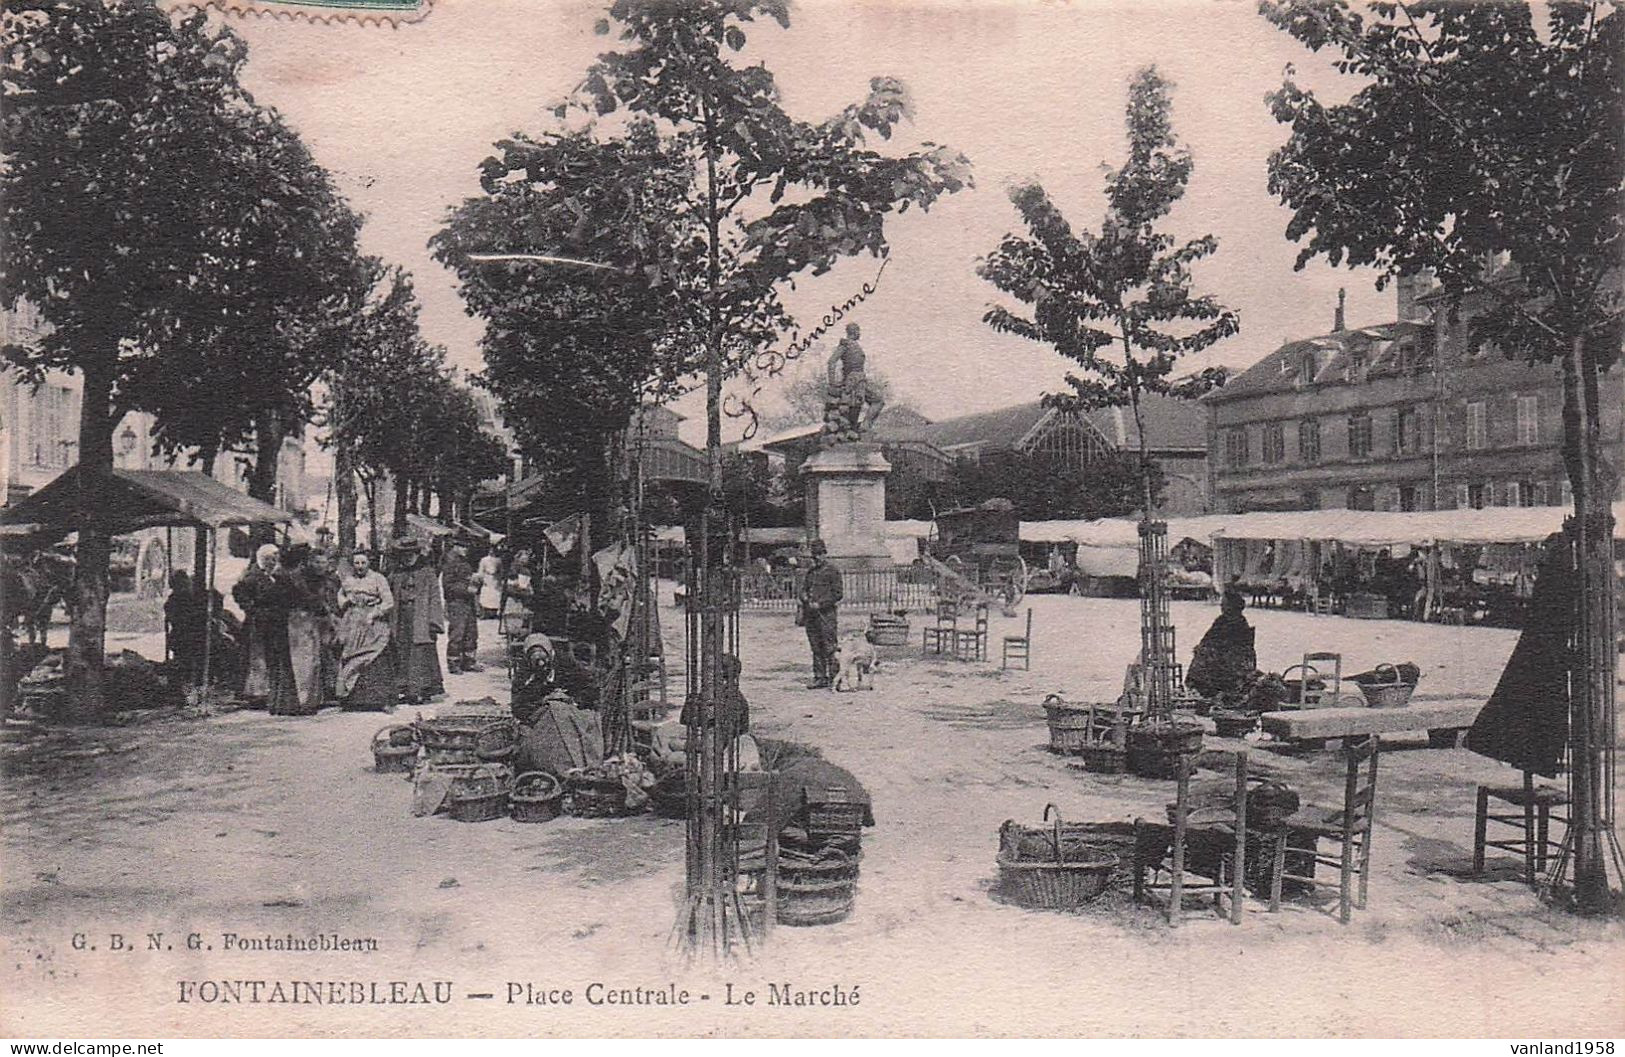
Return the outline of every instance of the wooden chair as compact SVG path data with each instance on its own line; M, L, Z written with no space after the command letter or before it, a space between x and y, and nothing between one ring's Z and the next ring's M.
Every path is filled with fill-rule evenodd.
M937 602L935 613L935 624L922 629L922 655L940 655L951 652L955 645L955 636L957 632L958 606L954 601L944 599Z
M1473 873L1478 876L1484 872L1486 848L1493 848L1518 853L1524 858L1526 883L1534 887L1545 870L1549 855L1560 847L1549 836L1553 808L1566 808L1570 802L1566 791L1558 787L1535 783L1531 772L1524 772L1522 786L1495 786L1481 785L1477 786L1473 862ZM1519 829L1519 836L1500 839L1488 839L1488 823ZM1515 813L1490 813L1490 800L1499 801L1520 809ZM1567 823L1567 816L1555 816L1560 823Z
M1341 694L1341 653L1321 651L1304 653L1301 666L1303 685L1300 697L1300 707L1307 708L1331 707L1338 704ZM1312 685L1317 681L1321 683L1319 687Z
M963 660L984 661L988 659L989 637L989 609L986 603L976 605L974 623L971 629L955 629L952 639L952 652L955 659Z
M1324 822L1296 823L1276 840L1271 879L1270 912L1279 911L1283 881L1288 880L1316 888L1337 887L1339 891L1339 920L1348 925L1352 908L1366 908L1371 844L1376 805L1379 739L1373 735L1357 745L1345 749L1346 769L1343 809ZM1313 864L1338 867L1337 882L1314 878L1312 868L1304 876L1286 873L1289 853ZM1336 855L1320 851L1321 840L1336 843ZM1309 836L1308 847L1294 846L1293 841L1302 839Z
M1030 670L1033 612L1029 606L1025 620L1025 632L1021 635L1007 635L1002 638L1001 668L1010 668L1013 661L1019 661L1023 670Z
M1187 865L1188 842L1191 825L1190 777L1195 768L1195 756L1180 767L1171 827L1154 826L1137 817L1134 824L1133 899L1137 904L1148 901L1162 904L1170 926L1178 925L1184 914L1184 900L1191 895L1211 896L1215 911L1223 910L1227 898L1229 923L1240 924L1246 871L1248 772L1248 757L1245 751L1235 753L1235 787L1232 819L1224 823L1203 827L1209 832L1228 832L1234 841L1228 853L1220 853L1210 877L1192 873ZM1171 841L1164 836L1170 827Z

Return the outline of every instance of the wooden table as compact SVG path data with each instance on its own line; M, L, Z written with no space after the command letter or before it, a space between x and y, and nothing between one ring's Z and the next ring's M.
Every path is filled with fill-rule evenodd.
M1261 718L1263 730L1274 737L1309 746L1322 746L1330 739L1360 738L1374 734L1427 731L1431 748L1455 747L1461 733L1471 726L1485 703L1481 700L1458 700L1414 701L1397 708L1341 707L1265 712Z

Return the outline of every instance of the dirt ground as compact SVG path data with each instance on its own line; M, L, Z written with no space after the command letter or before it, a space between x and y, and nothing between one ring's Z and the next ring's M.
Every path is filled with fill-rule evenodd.
M759 734L811 743L868 784L878 825L866 833L856 910L846 922L816 929L779 928L758 956L718 971L691 970L667 945L682 888L682 823L651 818L469 824L411 817L409 783L370 771L369 738L390 716L328 712L306 720L243 712L76 732L6 733L1 1035L132 1036L433 1035L1184 1035L1593 1037L1625 1035L1625 927L1547 910L1518 879L1520 863L1495 859L1484 878L1470 877L1474 785L1516 776L1463 750L1430 750L1420 735L1384 751L1369 906L1345 928L1322 906L1293 902L1274 916L1250 902L1239 927L1198 915L1176 930L1115 892L1083 913L1020 910L995 898L997 829L1006 818L1034 824L1051 801L1071 820L1160 818L1171 784L1083 774L1047 751L1041 700L1051 690L1079 700L1114 698L1138 641L1137 602L1037 596L1033 670L1000 672L996 641L1018 625L995 617L993 664L904 657L886 665L873 694L806 691L806 642L786 613L742 617L744 685ZM1252 611L1263 668L1283 669L1308 649L1341 649L1349 670L1413 659L1424 671L1418 697L1487 696L1516 637L1514 632ZM328 996L357 997L350 984L449 986L448 1004L247 1002L206 1001L207 981L319 981ZM1254 761L1328 807L1340 793L1341 764L1335 755L1253 752ZM228 931L247 937L324 934L376 939L378 950L321 954L226 950ZM507 696L490 623L481 628L487 672L451 677L451 699ZM1217 613L1210 605L1175 604L1183 656ZM691 990L687 1006L606 1003L670 985ZM770 1004L769 984L810 998L812 1005ZM681 660L681 622L668 610L669 655ZM152 650L152 637L119 636L109 646Z

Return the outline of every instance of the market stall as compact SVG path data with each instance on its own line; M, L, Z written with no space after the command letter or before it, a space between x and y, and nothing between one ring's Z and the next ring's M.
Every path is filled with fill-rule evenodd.
M287 526L293 522L292 514L239 493L199 471L112 469L105 480L96 483L96 509L102 527L115 536L155 527L186 527L209 532L260 525ZM29 497L0 511L0 524L13 529L30 525L29 542L46 546L78 530L81 492L85 485L80 466L75 465ZM215 599L216 547L208 547L205 598ZM200 685L208 686L214 634L204 636Z
M1562 507L1499 507L1425 512L1391 512L1340 510L1268 512L1221 516L1214 532L1214 582L1225 583L1236 577L1257 604L1309 605L1323 599L1326 610L1357 616L1411 616L1415 618L1517 626L1533 582L1540 544L1560 529L1571 511ZM1625 502L1614 507L1616 538L1620 538Z

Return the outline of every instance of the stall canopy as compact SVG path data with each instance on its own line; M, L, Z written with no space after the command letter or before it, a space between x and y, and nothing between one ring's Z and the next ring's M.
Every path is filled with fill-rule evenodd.
M168 470L113 470L109 481L96 484L95 507L107 530L116 535L153 527L173 526L215 529L260 524L284 524L294 521L291 514L238 492L200 472ZM35 493L0 511L0 523L8 526L37 525L39 534L60 537L79 528L77 512L82 471L76 464Z
M1213 534L1229 539L1316 540L1371 547L1440 543L1485 544L1538 543L1562 529L1564 520L1573 513L1569 507L1499 507L1420 512L1383 512L1344 510L1265 512L1219 517L1223 523ZM1616 535L1625 530L1625 501L1613 506Z
M1316 540L1371 547L1447 543L1479 544L1540 542L1561 528L1571 508L1554 507L1507 507L1419 512L1382 512L1339 509L1211 515L1167 520L1170 544L1187 538L1205 542L1218 538L1233 540ZM1125 518L1089 520L1061 520L1021 522L1020 537L1023 542L1068 543L1097 548L1137 548L1137 520ZM1625 539L1625 501L1613 505L1616 534Z
M408 513L405 520L410 531L422 537L432 539L442 538L453 535L455 530L442 522L422 514L414 513Z

